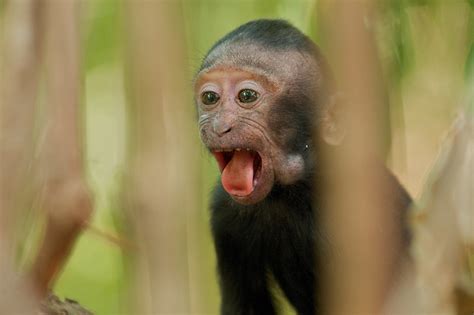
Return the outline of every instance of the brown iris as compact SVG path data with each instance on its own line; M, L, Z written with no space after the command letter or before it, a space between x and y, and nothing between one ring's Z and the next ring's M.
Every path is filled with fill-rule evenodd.
M243 103L250 103L254 102L258 99L259 95L259 93L251 89L244 89L239 92L238 97L239 101Z
M217 93L210 91L206 91L201 94L201 100L203 104L208 105L213 105L217 103L219 101L220 97Z

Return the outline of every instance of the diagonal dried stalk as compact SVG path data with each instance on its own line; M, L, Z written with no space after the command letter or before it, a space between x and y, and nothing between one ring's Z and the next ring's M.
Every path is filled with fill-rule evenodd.
M415 265L414 270L406 270L402 284L393 292L391 302L387 307L386 314L470 314L474 308L474 272L472 268L472 260L474 255L474 116L470 112L466 112L461 115L452 128L442 148L428 181L425 186L419 207L412 212L412 230L414 235L412 251Z

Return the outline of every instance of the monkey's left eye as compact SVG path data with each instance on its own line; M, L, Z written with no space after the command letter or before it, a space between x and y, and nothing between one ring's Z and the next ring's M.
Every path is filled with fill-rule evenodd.
M220 97L217 93L211 91L207 91L203 93L202 92L201 99L203 104L208 105L213 105L217 103L219 101Z
M251 89L244 89L239 92L238 97L239 101L243 103L250 103L254 102L258 99L259 95L259 93Z

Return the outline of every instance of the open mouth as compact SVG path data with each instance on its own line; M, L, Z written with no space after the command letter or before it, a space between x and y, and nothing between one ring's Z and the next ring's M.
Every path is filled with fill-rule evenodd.
M237 197L244 197L250 195L254 190L259 180L262 170L262 160L260 155L258 152L248 149L235 148L235 149L212 150L212 152L218 163L221 174L221 179L224 189L230 194Z

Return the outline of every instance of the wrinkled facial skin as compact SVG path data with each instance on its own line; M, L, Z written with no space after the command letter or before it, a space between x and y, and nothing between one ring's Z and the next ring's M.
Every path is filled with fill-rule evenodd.
M293 117L285 117L284 107L294 105L281 103L290 93L289 86L281 83L283 79L273 75L265 75L263 72L247 68L224 65L217 65L198 74L195 83L195 99L198 110L200 135L203 142L215 156L222 174L221 179L224 188L235 201L245 205L254 204L264 199L276 183L284 185L291 184L304 177L305 165L302 152L307 148L303 143L299 144L300 150L288 148L296 143L292 139L301 138L298 134L297 121L287 122ZM242 102L241 92L252 90L257 98ZM211 94L211 101L205 97Z

